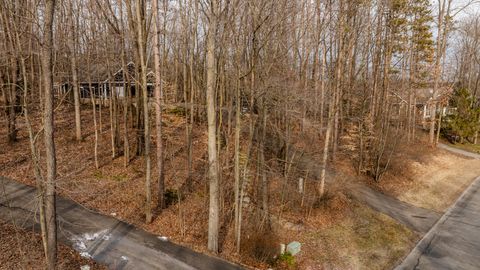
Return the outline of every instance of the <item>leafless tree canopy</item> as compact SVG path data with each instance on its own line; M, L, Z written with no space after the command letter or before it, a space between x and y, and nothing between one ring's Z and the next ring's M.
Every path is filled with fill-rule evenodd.
M349 156L358 174L367 175L376 181L381 181L400 145L416 142L420 125L429 130L429 143L436 145L435 132L440 130L439 109L446 106L445 97L453 86L467 88L476 101L480 95L480 20L477 14L458 21L455 16L464 9L450 0L441 0L432 4L427 0L229 0L0 0L0 83L2 116L8 128L8 137L0 139L15 143L19 129L29 128L32 156L35 162L41 140L36 138L43 135L47 161L45 169L36 162L35 173L42 200L42 228L49 267L54 267L56 251L55 210L56 178L55 133L69 131L78 143L86 138L83 126L94 126L92 155L99 169L98 137L108 125L111 141L111 158L124 158L123 166L127 167L135 156L145 159L145 217L147 224L167 206L165 199L164 136L162 132L162 112L173 107L185 120L185 147L187 151L187 177L178 198L198 187L193 178L193 129L200 126L208 133L207 142L209 198L208 250L218 252L222 225L226 219L233 221L237 252L241 249L243 225L247 209L254 209L263 225L268 226L273 216L282 216L279 205L289 199L285 193L292 184L292 165L299 157L298 148L301 143L314 146L313 152L319 154L320 173L313 176L315 185L312 203L326 195L329 165L342 154ZM75 131L55 130L54 114L57 107L72 106ZM43 111L44 119L40 130L18 124L21 118L29 119L28 111ZM282 177L278 185L281 192L272 192L273 173ZM93 114L93 123L82 122L82 109ZM109 123L102 123L102 114L109 114ZM152 194L152 184L157 185L158 194ZM225 203L232 206L232 211L224 211Z

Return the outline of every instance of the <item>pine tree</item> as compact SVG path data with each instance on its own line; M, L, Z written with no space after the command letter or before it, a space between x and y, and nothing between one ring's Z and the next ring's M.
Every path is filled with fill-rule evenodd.
M412 82L414 87L422 87L428 79L429 70L433 61L434 53L434 44L433 37L430 25L433 23L433 18L431 14L430 4L429 0L411 0L410 7L410 11L409 9L411 19L410 23L411 43L411 63L410 61L411 76Z
M479 127L480 108L473 102L473 98L468 89L464 88L459 88L455 93L453 99L452 97L451 105L456 108L456 113L446 122L449 123L449 127L454 133L460 137L460 141L462 144L464 140L474 136L476 131Z

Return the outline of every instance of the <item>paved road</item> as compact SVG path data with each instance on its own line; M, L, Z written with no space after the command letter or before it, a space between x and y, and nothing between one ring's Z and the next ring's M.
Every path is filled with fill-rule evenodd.
M435 269L476 270L480 269L480 176L474 182L461 196L436 224L420 241L417 245L402 263L395 269L426 269L424 270Z
M429 231L432 226L437 222L441 215L439 213L423 208L415 206L399 200L391 196L387 195L363 185L353 185L350 189L350 194L356 199L365 203L375 210L389 216L413 230L423 234Z
M217 258L198 253L184 247L174 244L163 238L149 233L111 217L94 212L64 198L57 198L57 209L59 225L58 234L59 240L74 248L83 256L91 257L96 261L105 265L112 269L163 269L167 270L200 269L211 270L218 269L225 270L242 269L241 267ZM21 184L15 181L0 177L0 219L12 222L27 229L40 229L35 220L36 216L36 190L32 187Z
M454 153L468 157L476 159L480 159L480 154L478 154L460 149L453 147L450 146L445 144L439 143L438 147Z

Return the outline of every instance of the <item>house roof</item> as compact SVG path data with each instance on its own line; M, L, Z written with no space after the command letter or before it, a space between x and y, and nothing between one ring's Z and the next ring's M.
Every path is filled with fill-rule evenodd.
M125 76L128 80L127 76L129 76L129 78L133 83L135 80L136 67L133 62L129 62L126 66L127 66L127 72ZM123 82L124 80L124 71L123 67L113 74L113 81L116 82ZM153 72L151 71L147 73L147 81L148 83L152 83L155 81L155 77ZM105 82L106 82L110 81L109 80L108 78Z
M452 92L453 92L453 88L451 86L447 85L440 85L437 90L435 97L433 96L434 92L432 87L421 88L415 89L415 93L417 100L417 104L423 104L427 103L432 100L436 100L439 101L449 97Z
M127 66L127 72L125 76L126 79L126 76L130 76L130 80L131 79L135 78L135 65L133 62L129 62L126 66ZM118 82L123 82L124 78L124 69L123 67L113 74L113 81ZM108 81L108 80L109 79L105 80Z
M433 100L433 98L437 101L442 101L449 98L453 90L452 86L444 83L439 85L435 97L433 97L433 87L433 83L429 83L427 86L414 88L413 87L412 92L415 96L417 105L425 104ZM401 90L393 91L392 90L390 94L398 99L400 103L408 103L409 95L409 90L398 86Z

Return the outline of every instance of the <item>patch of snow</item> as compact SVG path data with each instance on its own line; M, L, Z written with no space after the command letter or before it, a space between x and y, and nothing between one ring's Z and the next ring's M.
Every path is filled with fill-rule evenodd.
M84 265L80 267L80 270L90 270L90 266L88 265Z
M82 251L86 250L86 246L84 242L80 240L77 239L74 243L74 248L78 250Z
M84 239L88 241L92 241L98 239L100 235L104 235L107 231L108 230L103 230L98 232L92 233L85 233L83 236Z
M100 236L103 240L107 240L111 238L111 234L106 234L108 230L103 230L98 232L92 233L85 233L81 236L74 236L69 239L73 242L73 248L80 252L83 252L87 250L88 242L93 241L99 238ZM91 257L87 252L86 254Z
M125 261L128 261L130 259L126 256L121 256L121 259Z
M168 241L168 237L164 236L158 236L157 238L162 241Z
M97 238L99 236L96 234L91 234L87 233L85 234L84 235L84 239L88 241L91 241Z
M90 259L93 257L87 252L80 252L80 255L85 258Z
M102 239L107 241L113 236L110 234L106 234L102 236Z

